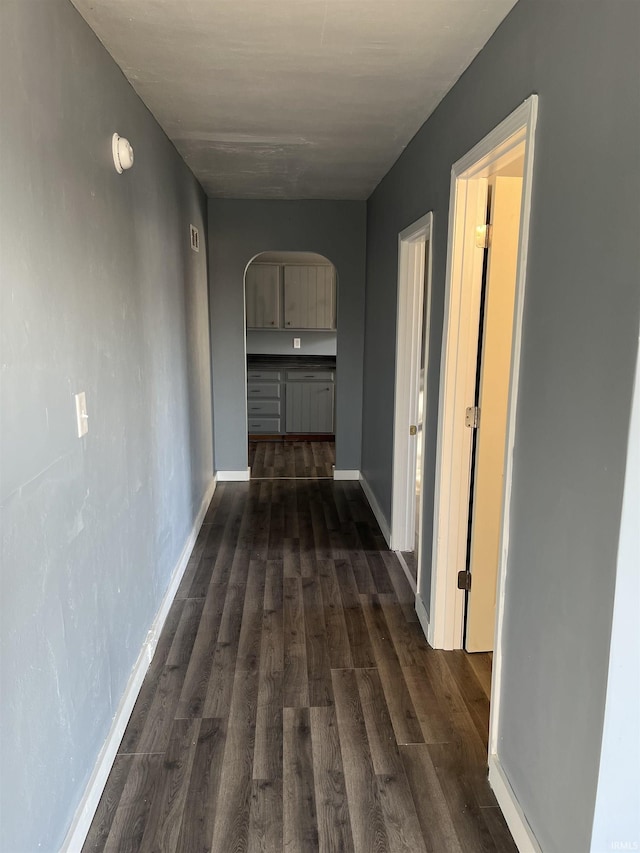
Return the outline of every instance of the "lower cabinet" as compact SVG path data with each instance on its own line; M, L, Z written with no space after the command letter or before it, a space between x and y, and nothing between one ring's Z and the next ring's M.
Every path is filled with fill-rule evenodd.
M247 389L248 430L249 434L334 434L334 369L305 369L297 368L284 371L269 369L249 369L247 376Z
M290 433L333 433L334 397L334 386L332 382L303 382L286 382L285 432Z
M247 400L248 430L249 434L280 434L282 430L281 408L282 386L282 375L280 370L258 370L247 371Z

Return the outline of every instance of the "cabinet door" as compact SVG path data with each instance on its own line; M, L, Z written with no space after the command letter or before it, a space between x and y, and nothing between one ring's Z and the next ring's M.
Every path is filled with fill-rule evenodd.
M247 328L278 328L280 324L280 266L275 264L251 264L246 271L245 283L246 297L246 312Z
M307 382L286 382L286 417L285 428L287 433L333 433L334 389L333 383Z
M336 291L334 270L332 266L288 265L284 267L284 313L285 327L305 329L332 329L336 327L335 316Z

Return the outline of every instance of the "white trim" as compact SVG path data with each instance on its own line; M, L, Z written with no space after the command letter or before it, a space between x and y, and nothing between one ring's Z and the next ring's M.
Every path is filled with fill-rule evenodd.
M458 176L468 171L467 177L474 177L481 173L495 160L502 157L518 145L529 133L532 140L537 118L538 98L537 94L532 94L508 116L453 165L453 169Z
M504 473L503 517L502 521L500 555L496 595L496 611L495 648L492 665L492 691L490 709L489 754L498 753L498 731L501 699L502 655L506 581L508 564L513 468L513 452L515 444L516 424L525 289L529 240L536 124L539 98L533 94L525 104L531 104L527 116L525 156L521 210L513 336Z
M419 360L422 334L423 300L425 293L427 299L425 347L428 354L431 298L431 250L427 271L424 264L426 240L433 242L433 214L429 212L400 233L398 239L397 313L393 465L391 537L393 550L413 550L415 545L415 473L416 441L409 436L409 425L416 422L418 407ZM425 372L428 366L425 361Z
M442 347L434 511L433 570L430 614L434 648L461 648L464 613L464 594L457 590L457 573L466 551L471 442L464 426L464 407L473 404L468 392L475 387L475 357L466 344L467 329L477 336L478 293L463 289L463 283L477 277L473 237L464 226L483 205L484 186L489 168L498 161L506 159L516 146L525 143L525 159L519 242L506 451L501 557L498 575L497 623L494 662L492 720L499 704L500 649L508 532L515 422L530 211L534 139L537 111L537 96L533 95L452 167L450 196L444 328Z
M396 555L405 575L414 595L418 594L417 593L417 583L413 576L405 559L402 551L394 550L395 555Z
M463 565L466 557L468 500L471 464L471 431L465 427L464 418L465 407L472 404L475 388L482 269L484 252L475 246L475 229L470 232L464 228L469 217L473 222L484 221L486 215L487 179L460 184L454 166L452 170L445 301L440 383L432 561L433 570L431 608L435 647L447 649L461 648L462 642L462 607L464 595L450 579ZM474 286L467 292L462 285L472 280Z
M390 543L390 530L388 522L378 503L368 482L361 472L359 479L361 486L371 509L377 521L387 545Z
M497 755L489 754L489 781L518 850L522 853L542 853L542 850L529 824Z
M110 730L97 758L94 768L61 848L61 853L74 853L82 849L98 806L121 741L146 674L155 652L162 629L176 594L216 487L218 477L214 476L207 488L191 530L171 577L168 587L135 663L114 717Z
M249 433L248 426L248 408L247 389L248 377L247 354L247 330L246 307L246 274L248 268L262 252L258 252L247 263L243 271L242 285L243 323L243 352L244 392L244 433L247 437ZM249 458L249 449L247 444L246 452L247 450L246 460L248 464ZM221 481L225 481L220 476L220 472L218 472L218 476ZM250 479L250 468L248 468L249 476L247 479ZM235 481L237 478L230 478L230 481Z
M360 480L360 471L355 469L351 470L343 469L344 470L334 469L333 475L333 479L337 481L356 481Z
M251 469L249 468L235 471L233 470L217 471L217 478L219 482L242 482L249 481Z

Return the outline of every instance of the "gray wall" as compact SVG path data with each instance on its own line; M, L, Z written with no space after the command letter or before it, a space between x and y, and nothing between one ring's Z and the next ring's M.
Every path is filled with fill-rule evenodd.
M640 257L638 251L640 179L636 158L640 136L639 61L640 4L619 0L588 2L521 0L377 188L369 201L362 468L386 516L390 519L398 232L430 210L434 211L432 330L427 399L437 401L443 321L448 203L451 165L534 91L540 97L515 456L509 575L507 587L500 754L507 773L545 851L588 850L601 741L626 446L640 307ZM426 555L431 547L437 410L432 404L427 416L425 507Z
M360 469L361 447L366 206L364 202L335 201L264 201L209 199L210 294L214 399L215 470L247 470L244 308L244 270L253 256L264 251L312 251L326 256L336 267L338 275L336 425L336 468Z
M0 849L14 853L56 850L62 842L106 736L130 674L175 567L212 474L211 406L206 252L192 253L188 246L189 222L206 229L206 202L199 185L86 24L67 0L3 0L1 5L0 246L1 308L1 474L2 536L0 610L1 722ZM116 130L132 140L137 161L130 172L117 176L111 160L111 134ZM85 439L76 438L73 393L86 391L90 430Z
M247 331L247 354L273 354L297 356L316 355L336 355L337 347L337 333L324 331L286 331L262 331ZM295 336L301 339L300 349L294 349L292 341Z

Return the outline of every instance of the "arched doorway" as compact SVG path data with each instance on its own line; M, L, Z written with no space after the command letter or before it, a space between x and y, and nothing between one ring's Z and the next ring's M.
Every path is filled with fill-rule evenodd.
M247 433L251 479L303 478L308 479L332 478L335 464L335 391L337 376L337 276L335 267L327 257L316 253L269 251L256 255L246 267L244 279L247 374Z

